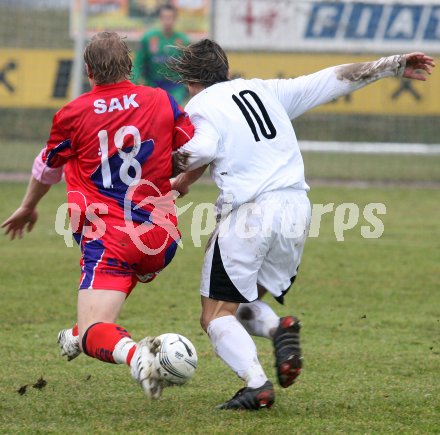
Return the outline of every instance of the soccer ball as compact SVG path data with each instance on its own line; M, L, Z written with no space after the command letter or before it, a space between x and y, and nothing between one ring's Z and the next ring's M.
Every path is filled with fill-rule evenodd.
M194 374L197 367L198 360L196 350L194 346L189 339L179 334L173 333L165 333L157 337L161 340L160 348L156 355L156 366L162 379L171 383L181 385L188 381Z

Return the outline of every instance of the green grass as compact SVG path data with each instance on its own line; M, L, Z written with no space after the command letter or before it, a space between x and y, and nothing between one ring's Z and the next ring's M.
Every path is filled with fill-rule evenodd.
M312 152L303 152L304 161L306 173L306 178L311 179L315 178L332 180L375 181L405 181L407 182L416 181L440 182L440 155L379 155L336 153Z
M0 147L3 157L0 161L0 172L9 173L21 172L24 173L30 173L34 159L45 145L45 142L33 141L18 141L0 140Z
M137 287L128 300L119 321L136 337L171 331L183 333L193 341L199 353L199 370L187 385L166 390L159 401L148 403L140 389L132 380L126 367L106 365L83 355L68 364L59 357L55 340L57 332L74 321L79 254L76 248L66 248L61 237L54 233L54 216L57 206L64 201L64 187L56 186L41 205L39 222L33 232L20 241L8 242L5 238L0 241L1 274L0 339L1 344L0 389L0 433L110 433L187 434L382 433L440 433L440 393L440 308L438 290L438 266L440 262L438 190L323 188L312 189L311 200L316 203L354 202L361 207L368 202L381 202L387 205L387 215L382 217L386 229L381 239L365 240L360 236L360 223L346 234L346 242L336 242L333 232L333 215L324 215L319 237L308 239L299 277L284 306L273 305L281 316L295 311L302 319L305 368L298 384L286 390L276 389L277 401L273 410L255 413L215 411L214 406L234 393L242 384L213 353L209 341L198 326L199 306L198 284L203 248L193 248L189 235L191 213L180 219L185 245L168 269L151 285ZM0 219L5 218L19 203L25 184L1 184ZM268 375L274 380L271 343L258 338L259 355ZM217 193L211 186L201 185L180 203L212 201ZM42 391L30 387L22 397L16 392L20 386L34 383L41 375L48 381Z
M376 142L419 143L433 144L440 143L440 127L437 116L413 116L348 114L316 113L311 112L304 115L293 121L298 138L304 140Z

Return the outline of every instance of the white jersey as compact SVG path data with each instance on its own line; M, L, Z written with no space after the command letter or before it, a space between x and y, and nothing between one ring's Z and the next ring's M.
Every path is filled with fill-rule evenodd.
M261 193L291 186L303 190L309 190L304 178L304 165L295 134L287 112L272 89L273 82L254 79L250 80L239 79L217 84L206 89L194 97L187 106L186 110L196 128L210 129L203 125L206 121L217 130L210 133L212 137L217 133L217 145L214 158L210 168L213 179L221 190L221 201L232 202L233 208L252 200Z
M221 191L218 206L225 202L232 203L232 209L251 201L263 193L289 187L305 191L310 190L305 181L303 161L291 120L312 108L364 86L382 77L397 75L401 70L401 56L388 57L373 63L357 64L357 69L349 65L329 68L307 76L286 80L238 79L213 85L205 89L191 99L185 109L196 128L195 137L179 150L186 159L186 170L191 170L210 163L211 175Z

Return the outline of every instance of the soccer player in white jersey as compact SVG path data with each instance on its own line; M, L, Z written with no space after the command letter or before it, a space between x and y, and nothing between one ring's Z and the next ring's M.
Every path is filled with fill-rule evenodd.
M303 366L299 342L300 321L294 316L278 317L269 305L260 299L268 292L280 303L296 276L310 223L310 205L307 195L309 188L305 181L303 161L291 121L310 109L352 92L381 78L400 76L423 81L435 65L432 58L420 53L386 57L374 62L348 64L325 69L310 75L288 80L229 80L229 67L227 57L219 45L210 40L203 40L181 49L180 57L171 60L170 66L188 86L192 98L185 108L196 128L195 137L177 151L182 171L171 186L182 194L186 193L190 184L197 180L208 165L220 192L217 203L218 223L207 245L201 280L202 315L201 324L211 340L216 353L247 385L218 407L224 409L258 409L272 406L275 398L274 389L258 360L256 347L250 335L261 336L273 340L278 380L281 387L291 386Z

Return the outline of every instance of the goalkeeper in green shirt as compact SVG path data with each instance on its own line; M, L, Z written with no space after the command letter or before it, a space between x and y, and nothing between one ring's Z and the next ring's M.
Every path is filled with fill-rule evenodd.
M140 46L135 58L133 70L133 82L137 84L145 84L154 87L159 87L165 90L173 96L179 104L183 104L187 96L187 90L185 86L174 82L166 78L174 76L168 70L165 64L170 56L174 56L178 53L174 46L185 45L189 45L189 38L184 34L174 30L177 17L177 9L171 5L165 5L160 8L159 16L161 24L161 29L156 29L145 33L141 40Z

